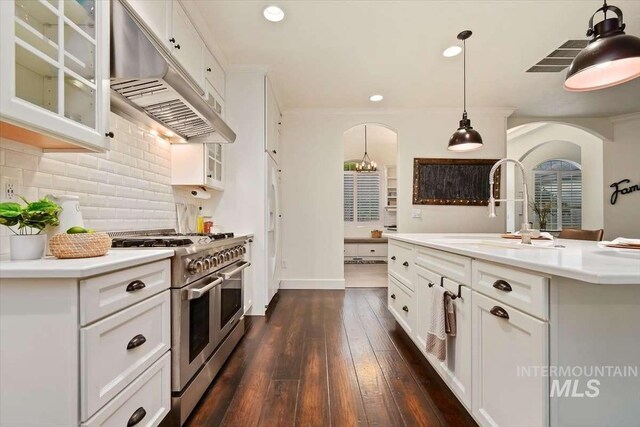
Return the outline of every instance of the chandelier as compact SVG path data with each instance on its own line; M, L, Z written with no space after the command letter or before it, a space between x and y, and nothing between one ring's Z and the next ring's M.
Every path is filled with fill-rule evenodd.
M364 129L364 155L361 162L356 164L356 170L359 172L375 172L377 169L377 164L371 160L367 152L367 128L365 124Z

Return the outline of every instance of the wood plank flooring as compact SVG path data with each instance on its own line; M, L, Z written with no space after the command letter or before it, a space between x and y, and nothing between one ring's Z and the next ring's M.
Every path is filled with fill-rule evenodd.
M476 426L475 422L420 353L386 308L386 288L357 288L344 291L315 291L281 290L277 302L265 317L249 317L247 333L227 362L187 422L186 426L368 426Z

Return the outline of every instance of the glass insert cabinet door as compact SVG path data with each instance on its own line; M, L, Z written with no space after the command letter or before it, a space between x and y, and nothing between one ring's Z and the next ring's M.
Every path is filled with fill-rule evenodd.
M223 151L222 144L205 144L205 161L206 183L213 188L223 189L224 182L223 181Z
M2 100L0 106L2 119L64 139L91 150L102 151L108 147L109 83L109 0L0 0L0 62Z

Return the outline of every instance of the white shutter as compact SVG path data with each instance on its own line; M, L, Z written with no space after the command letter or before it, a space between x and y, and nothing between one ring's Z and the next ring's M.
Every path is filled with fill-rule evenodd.
M354 200L355 196L354 173L352 172L344 172L344 221L347 222L354 222L355 213L354 215L355 207Z
M560 230L566 228L581 228L582 187L581 174L579 167L570 162L559 160L549 160L538 165L534 171L534 180L535 190L534 197L537 204L551 203L553 207L547 221L547 230Z
M380 221L380 174L376 172L356 173L356 209L358 222Z

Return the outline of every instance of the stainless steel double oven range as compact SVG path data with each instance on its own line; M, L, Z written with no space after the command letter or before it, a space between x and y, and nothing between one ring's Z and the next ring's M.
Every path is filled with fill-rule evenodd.
M201 235L179 235L165 232L132 236L114 232L113 246L130 249L171 247L175 253L172 259L171 305L172 327L172 409L169 420L171 425L182 425L244 334L243 297L243 271L251 265L245 258L248 236L233 237L233 233Z

